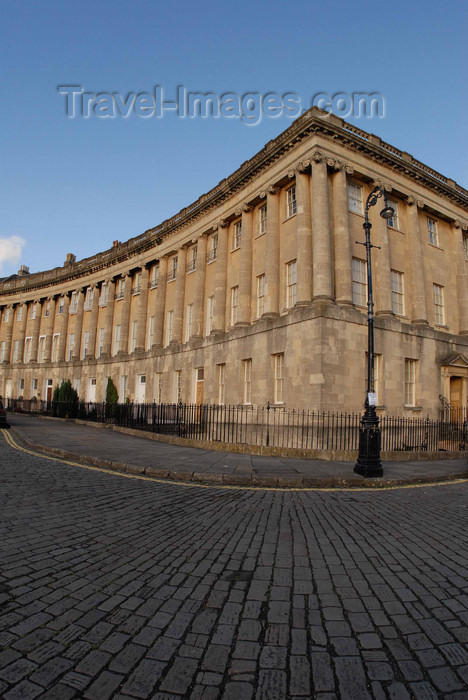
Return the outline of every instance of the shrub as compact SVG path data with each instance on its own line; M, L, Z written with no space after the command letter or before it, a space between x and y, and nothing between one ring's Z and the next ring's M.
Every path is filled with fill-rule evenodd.
M105 397L106 404L117 404L119 396L118 395L117 389L112 379L109 376L106 391L106 399Z

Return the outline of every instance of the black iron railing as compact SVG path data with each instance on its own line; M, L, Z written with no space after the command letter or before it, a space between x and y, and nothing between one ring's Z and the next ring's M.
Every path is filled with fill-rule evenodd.
M302 411L275 407L231 406L184 404L111 404L91 402L82 402L71 404L50 401L7 399L7 410L68 418L75 418L203 441L305 450L354 451L358 449L360 413ZM468 431L466 410L451 414L448 420L440 419L421 419L385 416L381 417L382 451L455 451L468 449Z

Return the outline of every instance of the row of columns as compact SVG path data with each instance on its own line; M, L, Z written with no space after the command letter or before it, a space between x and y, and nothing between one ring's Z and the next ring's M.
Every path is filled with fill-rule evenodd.
M352 304L352 259L348 207L348 175L353 171L343 163L327 159L316 151L310 160L299 163L296 169L287 174L296 185L296 211L297 305L305 305L317 300L334 300L340 304ZM264 317L277 317L281 310L280 279L280 188L273 185L260 195L267 203L267 239L265 263L265 286ZM406 199L411 289L411 319L413 323L427 324L428 318L422 240L418 211L424 204L410 196ZM145 265L141 267L141 283L136 317L137 323L136 350L144 350L148 315L154 316L154 347L162 347L165 321L168 262L174 252L161 257L159 264L159 282L153 314L148 311L149 267ZM391 275L391 260L387 223L379 215L379 207L371 209L373 243L381 249L374 257L376 314L392 314ZM248 202L235 213L242 218L242 252L239 269L239 288L238 325L248 325L251 320L251 303L253 250L253 208ZM67 292L58 327L54 329L56 297L45 300L50 304L49 314L41 328L42 309L40 300L32 330L31 359L36 360L40 333L46 336L44 360L51 361L53 332L60 333L58 360L65 361L70 297ZM228 250L228 222L220 221L214 228L218 234L217 257L215 277L213 333L225 333L226 313ZM192 326L192 338L202 337L204 323L207 238L213 232L207 232L197 239L198 251L194 287ZM182 343L185 301L186 267L188 243L178 249L178 270L175 281L172 344ZM468 281L460 222L453 225L457 246L457 296L459 304L460 334L468 334ZM107 304L104 317L103 355L111 356L115 300L115 277L107 280ZM132 278L129 271L126 276L121 318L120 355L128 352L132 287ZM84 288L78 290L75 326L75 345L72 359L79 360L81 352L85 294ZM94 287L89 328L89 357L93 357L96 346L100 288L100 283ZM12 308L4 336L6 362L11 359L14 313ZM28 306L26 302L18 336L22 354L25 340ZM328 168L333 168L332 187L333 233L330 226Z

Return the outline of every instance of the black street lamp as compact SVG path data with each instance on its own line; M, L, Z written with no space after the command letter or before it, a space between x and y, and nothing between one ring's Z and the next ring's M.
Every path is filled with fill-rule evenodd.
M376 186L368 196L365 208L365 220L363 225L365 232L365 243L359 243L366 246L367 269L368 313L368 342L367 365L367 391L364 405L365 412L361 420L359 439L359 449L358 458L354 470L357 473L367 478L384 476L380 457L381 441L381 435L379 425L379 419L376 413L376 397L374 391L374 310L371 261L371 249L379 246L373 246L370 241L370 234L372 226L369 220L369 209L376 204L379 198L383 197L385 205L380 214L383 219L390 219L394 214L394 209L388 205L383 187Z

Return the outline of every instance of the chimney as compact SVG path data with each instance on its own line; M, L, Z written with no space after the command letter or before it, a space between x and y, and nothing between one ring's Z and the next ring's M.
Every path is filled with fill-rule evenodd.
M120 243L120 241L116 240L114 240L112 246L113 247L115 247L119 245Z
M66 255L66 259L64 263L64 266L67 266L72 264L76 262L76 255L71 253L69 253Z
M29 267L25 265L21 265L18 272L18 276L21 277L25 276L30 274Z

